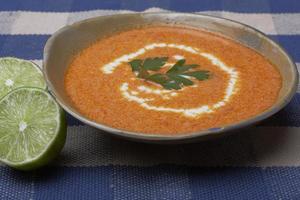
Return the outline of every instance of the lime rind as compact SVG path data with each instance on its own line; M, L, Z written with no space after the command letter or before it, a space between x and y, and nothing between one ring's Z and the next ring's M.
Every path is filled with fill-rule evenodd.
M44 81L43 74L40 68L34 63L30 61L25 60L12 57L2 57L4 58L0 58L0 98L4 96L9 92L17 88L22 87L36 87L44 89L46 89L46 82Z
M64 145L66 138L66 128L65 113L56 102L51 95L44 90L39 88L22 87L12 91L0 100L0 141L6 137L7 141L0 142L0 161L12 167L23 170L29 170L34 169L46 164L56 156L60 152ZM35 129L38 134L34 133L34 127L39 129ZM36 148L40 148L39 151L34 151ZM49 135L44 133L48 131ZM52 126L54 122L55 128ZM50 124L50 128L46 126ZM45 138L41 138L42 135Z

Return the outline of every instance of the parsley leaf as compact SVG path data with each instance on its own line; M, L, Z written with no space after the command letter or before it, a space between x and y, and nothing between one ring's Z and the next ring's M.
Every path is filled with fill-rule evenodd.
M190 69L197 67L199 65L193 64L195 65L184 65L185 61L185 59L180 59L182 60L178 60L173 67L168 70L167 73L182 73L189 70Z
M169 81L169 82L162 85L165 89L172 90L173 89L177 90L181 89L180 85L174 81Z
M168 59L168 57L157 57L153 58L149 58L145 59L145 61L143 63L143 68L146 70L156 71L160 70L163 65L165 65L165 64Z
M189 78L194 78L198 80L204 80L208 79L210 75L208 71L201 70L199 71L190 71L194 68L200 66L196 64L185 65L186 60L184 59L178 60L165 74L159 73L150 73L147 71L157 71L161 69L166 63L168 59L167 57L155 57L153 58L146 58L144 61L139 59L134 60L128 63L131 65L132 71L138 72L138 78L141 78L159 84L166 89L172 90L173 89L178 90L185 86L190 86L195 83Z
M131 67L133 72L138 71L140 70L142 62L143 61L139 59L135 59L137 60L134 60L128 63L132 66Z
M193 85L193 82L190 80L180 75L170 74L168 74L168 77L172 80L176 82L176 83L180 85L182 84L186 86Z
M204 80L209 78L209 71L195 71L191 72L187 72L182 75L189 76L191 76L197 79L198 80Z
M145 78L149 77L149 75L150 75L148 71L142 68L139 70L138 77L139 78L147 79Z
M149 75L151 76L147 77L147 80L149 80L162 85L168 83L168 79L164 74L158 73L157 74Z

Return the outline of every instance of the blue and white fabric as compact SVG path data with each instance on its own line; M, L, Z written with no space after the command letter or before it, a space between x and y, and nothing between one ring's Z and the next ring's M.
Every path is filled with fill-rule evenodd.
M33 200L68 199L140 200L163 199L195 200L200 199L260 199L267 200L300 199L300 86L298 92L288 106L271 118L256 126L225 138L194 144L176 145L166 146L135 143L110 137L95 129L81 123L72 117L68 115L68 133L67 142L60 156L48 166L33 172L18 172L0 164L0 199L29 199ZM81 0L10 0L0 2L0 57L11 56L32 60L42 66L43 47L50 35L63 26L84 19L96 16L120 13L145 12L166 12L175 11L180 12L203 13L235 20L248 24L262 31L281 44L293 58L299 68L300 66L300 0L169 0L91 0L87 1Z

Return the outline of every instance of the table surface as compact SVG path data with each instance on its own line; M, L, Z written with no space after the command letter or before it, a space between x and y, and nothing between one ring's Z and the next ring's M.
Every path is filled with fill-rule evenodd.
M134 143L109 137L94 129L81 123L68 115L68 132L67 143L60 156L53 162L41 170L26 173L13 170L5 166L0 165L0 199L103 199L107 200L144 199L271 199L300 199L300 93L297 93L289 105L273 117L250 129L222 139L195 144L164 146ZM300 66L300 0L254 0L248 1L226 0L153 0L149 1L131 0L92 0L88 1L76 0L62 0L58 1L48 0L41 1L31 0L12 0L0 3L0 56L14 56L31 60L42 66L42 55L44 44L51 34L64 25L90 17L119 13L165 11L172 11L202 13L233 19L253 26L267 34L282 45L292 56L298 67Z

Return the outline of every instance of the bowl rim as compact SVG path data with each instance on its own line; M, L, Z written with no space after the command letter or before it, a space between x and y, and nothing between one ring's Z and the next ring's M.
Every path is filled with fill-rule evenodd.
M279 44L268 37L266 34L255 28L240 22L234 20L203 14L168 12L150 12L146 13L136 13L116 14L94 17L79 21L61 28L57 31L48 39L44 48L43 61L43 72L49 91L64 110L74 117L82 122L98 129L102 130L106 133L123 138L126 138L130 140L154 143L180 143L198 139L204 139L232 132L235 130L249 126L259 122L267 118L276 113L289 103L297 90L299 75L295 63L284 48ZM72 106L64 104L63 102L56 93L47 73L47 65L46 64L49 59L48 54L56 37L65 31L75 26L95 20L115 16L138 16L143 17L151 15L169 15L197 17L222 22L226 22L227 24L236 25L243 27L249 31L256 32L258 36L260 36L273 45L278 49L282 51L291 67L293 72L292 82L292 86L286 96L285 96L278 102L263 112L250 118L243 120L221 127L208 129L200 131L189 132L176 135L153 134L149 133L135 132L111 127L107 125L96 122L72 110Z

